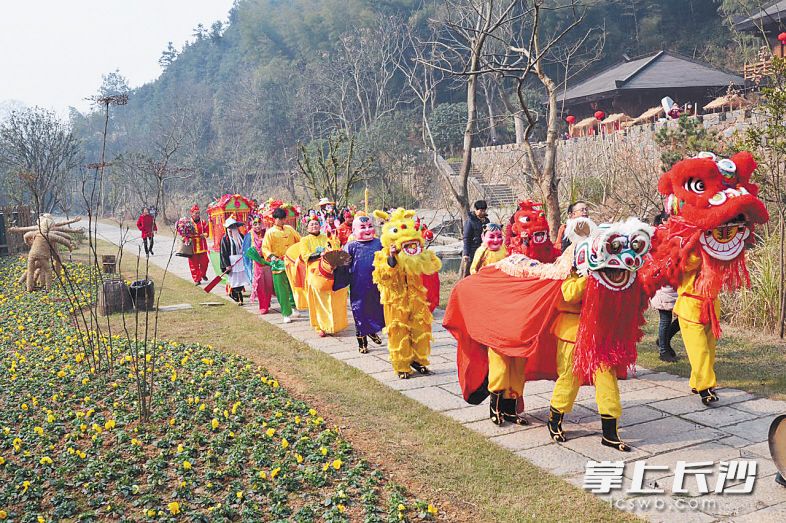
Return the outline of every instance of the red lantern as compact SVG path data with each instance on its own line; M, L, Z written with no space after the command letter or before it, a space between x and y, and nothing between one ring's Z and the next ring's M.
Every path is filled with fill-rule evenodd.
M781 32L777 37L777 38L780 42L782 45L786 45L786 32Z
M594 117L599 121L604 119L605 117L605 113L602 111L597 111L594 113Z
M574 124L576 119L575 116L571 115L568 115L565 119L566 122L570 125Z

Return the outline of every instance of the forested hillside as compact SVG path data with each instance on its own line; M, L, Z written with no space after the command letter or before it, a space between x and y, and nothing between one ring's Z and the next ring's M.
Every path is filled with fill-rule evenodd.
M115 205L134 208L155 198L157 186L166 186L168 194L187 193L203 199L227 190L246 191L257 197L270 184L292 183L292 178L275 174L296 171L299 144L311 144L312 150L336 132L354 141L356 162L371 158L364 176L378 202L415 204L420 191L412 192L413 175L430 164L421 156L424 149L423 117L427 118L436 148L446 157L460 150L466 111L466 86L463 78L444 74L417 61L430 41L449 42L448 26L443 23L463 2L416 0L237 0L227 22L195 28L193 40L180 50L170 45L161 55L162 74L156 81L130 91L127 106L111 107L107 159L116 158L107 173L116 194L107 196ZM587 9L582 22L549 57L547 66L554 77L563 82L567 73L574 80L628 57L665 48L734 70L744 58L724 20L720 2L709 0L591 0L575 9ZM515 140L509 79L484 76L480 82L476 144L501 143ZM97 161L104 121L103 110L84 115L72 111L72 123L85 144L87 161ZM555 33L576 10L555 10L544 19L543 34ZM121 71L107 75L102 94L128 90ZM535 108L542 102L539 87L534 83L524 87ZM423 82L432 81L425 101ZM549 6L566 3L554 0L545 2Z

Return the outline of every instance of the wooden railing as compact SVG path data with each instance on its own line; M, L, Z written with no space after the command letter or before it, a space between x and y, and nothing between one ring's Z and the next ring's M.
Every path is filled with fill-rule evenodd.
M764 59L757 62L744 64L743 72L744 80L759 83L762 79L771 75L772 73L772 59Z

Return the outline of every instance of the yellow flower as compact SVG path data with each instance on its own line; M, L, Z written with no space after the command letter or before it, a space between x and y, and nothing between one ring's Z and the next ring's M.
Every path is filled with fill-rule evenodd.
M344 462L340 459L336 459L332 462L332 466L335 470L339 470L341 467L343 463Z
M155 517L156 515L156 511L152 509L149 509L145 511L145 515L148 517Z
M0 510L0 520L3 520L7 519L8 515L6 511L4 510Z
M28 405L25 403L24 402L21 406L21 408L23 411L27 411L28 409Z
M258 474L258 476L262 479L266 479L267 477L265 471L260 471Z
M296 424L300 424L301 423L301 419L300 416L295 416L295 418L294 419Z
M4 465L5 464L5 460L4 458L0 456L0 466Z
M329 464L327 463L325 463L322 468L323 471L327 471L329 468Z
M310 408L309 413L311 416L315 416L317 413L317 411L313 409L311 409Z
M200 411L204 411L206 409L206 405L207 404L204 403L200 404L200 405L198 410Z
M337 509L338 507L339 512L344 513L346 509L344 505L342 504L337 504Z
M266 432L266 435L270 437L272 437L275 433L275 429L271 428L268 428Z
M50 414L47 415L47 421L50 423L54 423L55 419L54 415L50 413Z
M132 438L131 443L134 446L142 446L142 442L136 438Z
M281 469L279 468L281 467L277 467L273 469L270 474L271 478L272 479L276 477L279 473Z
M23 488L22 493L25 493L29 488L31 484L30 481L25 481L21 484Z
M82 384L85 385L90 381L89 378L86 377L82 379Z
M43 465L50 465L53 463L50 457L45 456L40 459L40 464Z
M296 453L295 456L296 459L298 463L299 464L303 463L304 459L302 456L302 455Z
M37 427L34 427L34 432L40 436L42 436L44 432L43 428L39 426L35 426Z
M176 422L175 418L171 418L169 421L169 425L173 427L175 426Z
M427 508L427 512L432 515L437 515L438 511L438 510L434 505L430 504L429 504Z
M215 418L213 418L211 422L211 425L214 430L218 428L220 424L218 420Z
M80 450L76 452L77 456L81 459L85 459L86 457L86 453Z
M320 450L321 454L325 457L328 452L328 449L325 447L321 447Z
M179 503L175 501L176 502L171 502L167 505L169 512L173 515L178 515L180 512L180 507Z
M177 453L182 453L184 450L184 448L182 444L178 444L177 449Z
M236 494L237 499L242 500L243 498L243 491L237 491Z
M286 438L283 438L281 442L281 445L283 449L284 449L288 448L289 444L289 443Z
M108 430L115 428L116 424L117 423L113 420L110 420L105 423L105 429Z
M398 503L397 509L398 511L402 511L406 510L406 506L400 503L399 505Z
M38 516L37 519L37 523L46 523L46 521L44 517L42 516Z
M186 460L187 461L184 461L182 465L184 470L188 471L192 469L192 466L190 462Z

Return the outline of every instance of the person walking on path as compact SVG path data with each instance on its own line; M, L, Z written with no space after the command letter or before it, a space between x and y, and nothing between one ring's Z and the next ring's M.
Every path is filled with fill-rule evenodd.
M284 318L284 323L290 323L292 317L298 317L299 313L295 309L295 299L286 272L279 267L284 261L287 250L294 245L298 244L301 238L298 232L290 226L284 223L287 216L287 211L280 207L273 210L272 215L275 224L268 229L263 239L261 247L261 255L268 262L272 264L273 280L275 293L281 309L281 313Z
M146 256L154 255L153 251L154 235L157 230L157 227L154 216L150 213L148 207L143 207L142 212L137 221L136 224L142 235L143 245Z
M463 245L460 277L465 277L469 275L471 263L474 257L476 250L481 246L482 242L483 227L490 222L487 216L487 204L485 200L478 200L473 205L474 211L469 213L464 225L463 234Z

